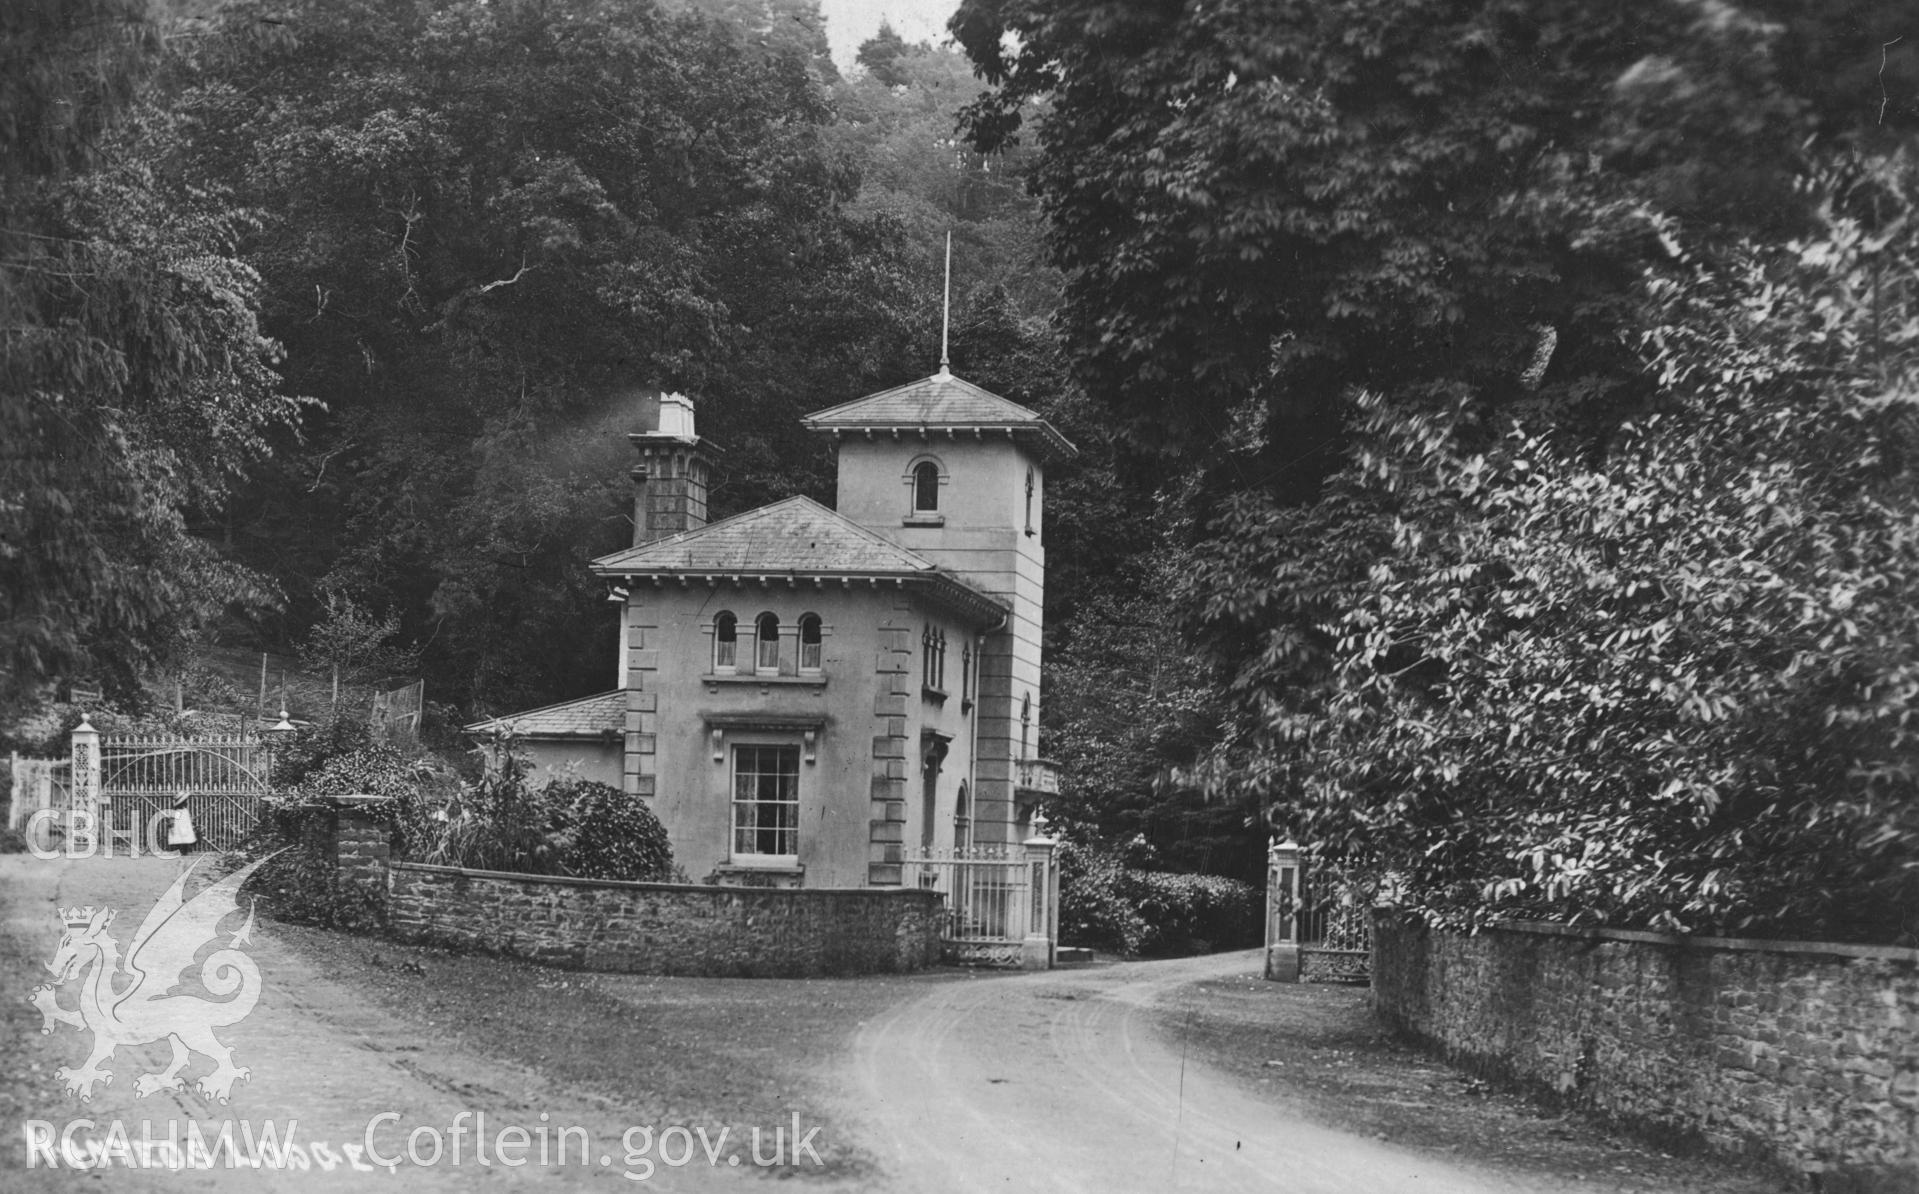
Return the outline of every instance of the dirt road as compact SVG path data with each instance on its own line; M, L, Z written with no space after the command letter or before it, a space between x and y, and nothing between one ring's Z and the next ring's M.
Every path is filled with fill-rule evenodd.
M410 1022L311 964L272 921L257 923L247 950L257 961L263 989L252 1013L217 1034L250 1075L224 1105L196 1090L191 1079L208 1066L197 1055L182 1088L137 1095L135 1078L164 1069L170 1052L164 1043L123 1046L109 1062L114 1078L83 1104L62 1088L56 1070L80 1065L92 1036L63 1025L43 1036L41 1013L28 1003L61 936L61 908L88 905L118 909L111 931L122 946L182 864L164 859L48 860L0 857L0 1132L0 1191L255 1191L360 1190L451 1192L516 1188L740 1190L751 1180L750 1156L729 1168L726 1156L747 1151L728 1142L717 1164L661 1165L655 1140L621 1139L636 1120L615 1101L590 1096L528 1068L437 1043L433 1025ZM214 1151L214 1167L173 1173L165 1169L170 1146L184 1150L192 1127L212 1146L229 1124L243 1164L228 1165L230 1153ZM539 1164L541 1131L553 1146L567 1127L564 1164ZM47 1151L28 1152L33 1125L48 1124L57 1137ZM499 1133L522 1128L527 1145L499 1154ZM270 1129L277 1149L264 1168L250 1166ZM60 1004L73 1007L78 979L63 986ZM115 1124L126 1133L126 1150L113 1152ZM474 1139L483 1131L494 1143L478 1156ZM74 1158L58 1142L74 1124L72 1137Z
M1287 1194L1422 1192L1477 1194L1525 1189L1499 1174L1402 1150L1374 1140L1310 1124L1169 1045L1150 1027L1148 1010L1168 989L1210 976L1244 972L1249 962L1243 954L1177 962L982 980L945 986L868 1024L856 1037L852 1079L872 1130L871 1146L900 1189L928 1192L1001 1189L1043 1191L1283 1191Z
M713 1191L794 1188L838 1194L942 1194L947 1191L1264 1191L1378 1194L1586 1189L1618 1194L1688 1190L1744 1194L1758 1186L1690 1181L1685 1164L1618 1141L1574 1164L1511 1157L1491 1131L1446 1136L1450 1124L1424 1125L1424 1151L1327 1125L1367 1122L1353 1107L1306 1099L1308 1060L1342 1053L1311 1032L1288 1044L1271 1038L1276 1029L1333 1006L1255 980L1246 954L1028 975L940 973L858 979L736 980L576 974L260 920L247 947L262 979L257 1007L218 1035L250 1075L223 1105L193 1087L213 1063L196 1056L181 1089L137 1093L136 1078L166 1069L165 1043L123 1045L110 1062L115 1080L81 1104L61 1084L59 1068L79 1066L97 1032L64 1025L43 1036L41 1011L29 1002L63 933L59 909L89 904L120 909L111 931L123 946L181 864L165 860L52 861L13 856L0 864L0 1191L487 1190L521 1188ZM191 1126L211 1142L229 1124L241 1145L271 1125L283 1140L295 1121L300 1152L288 1168L141 1169L141 1135L182 1143ZM124 1125L132 1149L105 1169L74 1166L63 1149L33 1152L35 1123L62 1135L80 1122L74 1146L110 1145L112 1125ZM1433 1068L1375 1057L1366 1089L1432 1099ZM822 1124L822 1164L794 1152L801 1123ZM754 1165L791 1114L785 1165ZM540 1134L555 1140L568 1127L566 1156L539 1162ZM1515 1111L1495 1126L1537 1136L1539 1123ZM60 1006L73 1007L80 978L61 985ZM517 1128L519 1165L500 1146ZM1606 1174L1630 1156L1632 1175ZM767 1143L746 1137L767 1124Z

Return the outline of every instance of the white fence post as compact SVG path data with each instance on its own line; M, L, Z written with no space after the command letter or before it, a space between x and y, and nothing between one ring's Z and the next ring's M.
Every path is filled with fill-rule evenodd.
M83 713L83 719L71 734L71 761L72 807L76 810L83 810L95 816L104 816L104 810L99 807L101 798L101 760L100 735Z
M1037 836L1023 842L1028 866L1028 911L1025 935L1021 949L1021 970L1047 970L1053 967L1053 952L1057 937L1057 870L1054 864L1056 840Z
M1301 881L1300 845L1290 840L1269 845L1267 885L1266 950L1264 974L1267 980L1298 983L1300 968L1300 945L1298 929Z

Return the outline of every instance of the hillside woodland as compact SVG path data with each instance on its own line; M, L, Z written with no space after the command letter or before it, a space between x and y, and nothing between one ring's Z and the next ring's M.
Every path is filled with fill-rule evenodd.
M966 377L1045 414L1084 454L1050 479L1046 750L1066 765L1054 825L1144 867L1256 879L1269 830L1394 884L1402 902L1448 924L1516 914L1669 929L1911 941L1919 898L1919 804L1909 712L1919 681L1919 497L1913 479L1919 340L1919 30L1893 1L1266 0L1180 7L1135 0L965 0L948 47L909 44L884 27L839 71L810 0L27 0L0 11L0 295L6 339L0 426L0 695L22 746L75 682L121 707L252 705L258 655L364 686L421 677L438 729L610 685L615 623L588 561L630 541L627 452L641 391L685 390L726 455L712 495L717 516L797 493L829 499L830 461L798 416L929 372L938 357L943 236L954 235L953 364Z

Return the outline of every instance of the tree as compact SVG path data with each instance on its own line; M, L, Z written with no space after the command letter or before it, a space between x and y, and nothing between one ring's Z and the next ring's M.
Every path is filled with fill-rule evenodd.
M820 80L828 82L838 79L838 72L832 60L825 29L826 22L817 0L677 0L666 6L704 13L738 29L749 44L761 48L773 59L798 56Z
M1592 5L1516 0L1452 6L1357 0L1218 5L1186 10L1125 0L971 0L952 27L993 89L968 111L968 128L982 149L1002 145L1026 123L1020 107L1045 96L1034 182L1050 225L1051 257L1067 278L1061 326L1080 383L1110 401L1143 453L1170 452L1213 471L1208 494L1262 486L1287 503L1310 499L1344 447L1340 395L1362 385L1403 404L1445 404L1456 394L1604 420L1644 398L1617 343L1620 289L1650 245L1626 214L1655 191L1707 219L1735 208L1766 219L1786 181L1749 163L1781 159L1803 129L1764 67L1765 28L1730 8L1719 22L1675 4ZM1697 100L1676 130L1653 107L1673 90L1708 79L1728 85ZM1537 389L1524 382L1546 327L1557 341Z
M143 100L165 52L145 4L131 0L10 4L0 16L0 205L8 213L0 232L0 389L0 608L0 699L20 699L62 676L95 675L120 692L131 690L141 669L233 603L269 603L272 586L228 560L194 525L219 513L239 475L295 413L272 368L280 349L258 326L259 278L235 253L253 218L216 190L193 185L176 170L179 125Z
M908 320L925 321L887 229L836 210L856 182L824 144L828 96L801 49L762 45L730 21L638 3L323 0L285 14L288 41L205 64L180 102L196 122L193 161L272 215L247 245L268 286L267 324L286 340L293 383L327 403L257 479L233 537L242 556L285 578L294 609L270 637L292 637L322 613L318 582L329 577L399 617L439 692L496 705L568 696L608 681L613 622L586 561L630 542L627 445L642 389L683 389L699 398L701 431L729 448L713 492L717 512L828 485L825 452L798 427L797 414L845 399L893 363ZM246 23L265 8L236 3L224 19Z
M1911 218L1919 170L1906 158L1845 162L1818 180L1818 231L1783 245L1749 244L1722 263L1687 255L1647 280L1643 355L1661 386L1661 408L1627 425L1601 465L1516 426L1491 450L1465 453L1444 418L1396 418L1376 398L1365 405L1382 437L1334 481L1334 490L1379 511L1377 554L1363 581L1338 593L1333 678L1316 700L1250 731L1237 750L1297 761L1274 774L1292 827L1311 840L1365 855L1400 876L1412 905L1454 924L1499 915L1547 916L1676 930L1876 941L1911 940L1908 911L1919 898L1919 748L1907 712L1919 691L1919 646L1909 616L1919 589L1919 289L1919 242Z
M915 269L936 280L941 275L944 238L950 232L954 240L953 264L958 293L1000 287L1012 295L1022 315L1048 317L1058 302L1058 274L1037 264L1042 255L1037 205L1024 190L1033 155L1017 146L984 153L967 144L957 127L961 112L980 97L985 85L971 75L965 57L949 49L907 45L886 25L859 51L868 70L835 88L836 119L827 132L832 145L858 164L860 187L847 209L856 216L877 216L896 222Z
M931 48L923 44L911 45L905 42L887 21L883 20L874 36L861 44L856 51L856 62L866 69L871 78L888 88L907 85L910 77L897 65L900 59L929 53Z
M1163 869L1218 874L1256 882L1265 868L1264 820L1258 802L1209 800L1195 785L1181 781L1216 742L1227 707L1206 666L1179 634L1173 596L1179 572L1191 563L1168 530L1160 530L1158 542L1083 593L1069 621L1049 628L1047 692L1044 710L1048 753L1061 764L1061 793L1044 807L1048 819L1075 841L1117 849L1136 839L1149 847Z
M1451 708L1449 662L1433 655L1440 622L1374 641L1378 585L1461 583L1439 545L1452 542L1469 478L1405 461L1489 459L1515 430L1564 469L1596 469L1677 428L1646 416L1668 398L1635 349L1657 315L1642 286L1667 264L1677 229L1702 270L1732 270L1760 247L1803 234L1818 213L1796 181L1808 135L1881 153L1915 127L1895 4L1859 3L1842 12L1776 3L1584 5L1547 0L1450 4L1347 0L1170 7L1126 0L967 0L951 28L992 87L967 113L974 145L990 150L1032 127L1040 155L1031 177L1047 218L1049 255L1066 279L1059 323L1074 381L1112 407L1133 458L1161 476L1190 476L1193 560L1181 593L1188 626L1233 700L1227 744L1205 771L1215 790L1269 803L1275 815L1357 853L1367 839L1351 809L1374 831L1404 810L1411 746L1388 768L1363 735L1430 724ZM1883 114L1837 84L1839 65L1885 54ZM1680 883L1660 891L1681 919L1727 918L1729 905ZM1468 854L1482 837L1459 834L1460 811L1442 800L1430 811L1426 846L1458 836ZM1463 909L1466 887L1422 889L1435 908ZM1402 701L1387 708L1366 677L1396 676ZM1651 897L1610 906L1626 918L1654 916ZM1420 791L1468 801L1470 790L1435 779ZM1463 860L1451 879L1482 873ZM1379 570L1410 554L1404 573Z
M400 631L400 620L395 614L379 617L336 586L322 590L327 616L309 631L300 649L301 666L318 675L331 675L337 697L338 684L361 685L410 673L417 665L417 652L394 642Z

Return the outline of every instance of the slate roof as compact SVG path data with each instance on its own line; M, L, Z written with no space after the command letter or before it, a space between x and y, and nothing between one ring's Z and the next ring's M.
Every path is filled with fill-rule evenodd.
M943 370L935 375L808 415L801 421L810 430L843 434L856 431L899 430L1001 430L1035 442L1047 455L1066 459L1078 454L1076 448L1035 412Z
M928 572L934 564L860 526L808 497L796 496L713 523L595 560L592 568L603 574L701 571L762 574L815 573L867 575Z
M626 706L625 691L614 690L607 692L474 723L464 728L471 733L481 733L510 728L521 738L597 738L607 734L618 734L623 731Z
M897 545L807 497L796 496L689 531L596 559L591 566L598 575L746 579L889 579L930 585L975 615L1004 614L1004 604L974 588L919 555Z

